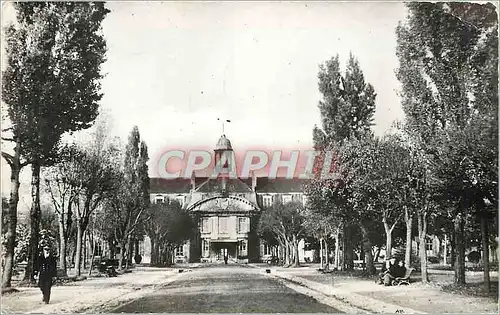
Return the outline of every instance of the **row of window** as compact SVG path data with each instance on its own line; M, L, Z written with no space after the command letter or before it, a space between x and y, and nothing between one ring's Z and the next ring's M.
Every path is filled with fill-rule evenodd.
M160 196L156 196L154 199L154 203L157 204L164 203L168 202L169 198L167 197ZM176 196L176 197L172 199L175 200L180 203L180 204L183 208L185 201L185 196Z
M271 195L263 195L262 198L263 207L266 208L272 206L273 202L273 196ZM290 194L283 194L285 195L281 195L281 202L284 204L289 203L293 201L292 195ZM303 195L302 196L302 202L305 207L307 201L307 197Z
M263 207L268 207L272 206L273 202L273 196L271 195L262 195L262 199ZM291 194L283 194L285 195L281 195L281 202L284 204L294 201ZM157 195L154 199L154 204L164 203L168 201L168 197L158 196ZM185 196L175 196L174 200L178 201L181 205L182 206L184 206L185 200ZM307 200L307 196L302 196L302 202L305 207L305 205ZM241 194L237 197L245 198L245 194Z
M237 220L237 226L236 224L237 233L249 233L249 217L238 217ZM229 217L214 217L214 219L218 220L218 233L228 233L228 223ZM203 218L201 222L201 233L212 233L212 227L210 223L210 218Z

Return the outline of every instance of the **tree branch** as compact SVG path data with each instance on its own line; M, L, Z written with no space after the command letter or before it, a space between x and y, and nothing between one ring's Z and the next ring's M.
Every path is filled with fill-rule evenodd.
M8 153L2 151L2 153L1 153L3 158L4 158L11 168L15 167L14 166L14 157Z

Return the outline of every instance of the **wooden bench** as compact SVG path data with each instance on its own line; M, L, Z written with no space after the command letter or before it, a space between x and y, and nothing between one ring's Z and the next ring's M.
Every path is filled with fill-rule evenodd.
M355 268L360 269L365 269L366 265L364 261L365 260L354 260L353 263Z
M410 283L410 279L412 271L413 273L414 268L406 268L406 272L404 277L400 277L396 278L392 281L392 285L409 285Z

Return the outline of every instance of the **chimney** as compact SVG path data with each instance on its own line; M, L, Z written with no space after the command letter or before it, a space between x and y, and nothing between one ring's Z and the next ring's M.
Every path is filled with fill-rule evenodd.
M194 191L195 189L195 180L196 178L194 170L191 175L191 180L190 178L191 184L191 190Z
M254 191L255 193L257 184L257 179L254 172L252 170L252 175L251 173L252 179L252 191Z

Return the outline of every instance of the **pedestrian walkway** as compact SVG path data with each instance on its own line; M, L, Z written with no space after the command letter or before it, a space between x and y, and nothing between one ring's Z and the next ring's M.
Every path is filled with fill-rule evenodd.
M311 267L299 268L292 268L272 267L261 265L251 265L260 269L268 276L281 278L310 289L318 293L318 296L324 295L335 298L349 305L374 313L413 313L417 314L432 313L497 313L498 307L497 301L488 298L463 296L442 291L439 286L431 284L414 283L408 286L385 287L377 284L372 280L341 276L334 273L326 274L319 273L316 269ZM270 273L266 274L264 269L269 269Z
M150 293L159 287L169 283L181 275L177 269L142 267L138 267L133 270L133 272L124 274L117 277L109 278L105 277L99 278L90 278L85 280L52 287L52 294L50 304L46 305L42 302L42 296L39 288L33 287L21 287L17 288L20 292L8 294L2 296L2 312L9 313L44 313L48 314L59 313L96 312L102 311L118 305L132 299L135 299Z

